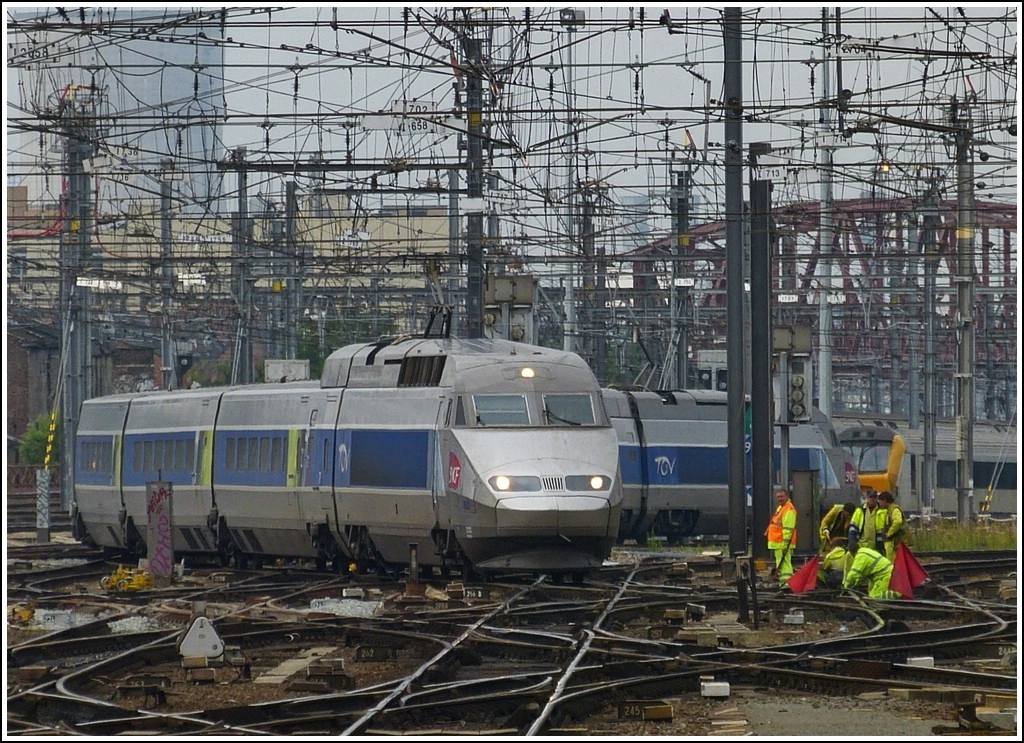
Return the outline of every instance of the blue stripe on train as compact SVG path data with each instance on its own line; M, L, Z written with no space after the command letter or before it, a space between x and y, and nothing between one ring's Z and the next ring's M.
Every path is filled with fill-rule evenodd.
M287 429L245 431L232 429L215 433L213 465L213 480L216 485L287 487L287 451L288 433ZM278 443L281 458L275 461L270 455L270 449L275 439ZM257 453L250 450L250 440L255 442L256 447L266 447ZM235 457L230 470L227 465L227 457L229 453ZM261 464L256 464L257 458Z
M726 485L728 481L728 456L726 447L676 447L655 446L646 448L648 482L653 485L680 484L715 484ZM835 481L835 476L829 476L823 449L804 448L790 448L789 466L791 470L811 470L822 472L824 466L827 479ZM624 485L640 485L642 481L642 470L640 464L639 446L620 446L620 467ZM777 471L780 467L780 452L777 448L774 453L774 466ZM822 483L833 488L837 482Z
M195 462L189 467L178 468L178 458L166 452L169 443L181 441L190 449L195 445L196 431L177 431L172 433L126 434L123 440L122 451L122 485L126 487L144 487L148 482L161 481L177 484L189 485L193 484ZM157 463L157 441L165 450L163 458ZM151 453L152 462L145 462L147 447ZM142 457L137 457L140 447L135 444L141 444Z
M75 468L75 483L79 485L104 486L110 487L113 483L113 450L115 437L109 434L95 435L87 435L83 434L77 436L76 445ZM104 444L104 453L109 453L104 462L97 464L92 467L88 467L86 449L88 444L98 448Z
M338 430L335 458L335 485L340 487L430 488L430 469L433 432L432 430Z

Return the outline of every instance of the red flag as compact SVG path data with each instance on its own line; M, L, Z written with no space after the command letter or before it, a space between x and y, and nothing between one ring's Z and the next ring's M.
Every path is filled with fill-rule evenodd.
M810 591L816 587L818 570L820 559L820 555L815 555L810 559L788 579L787 584L793 592L798 594Z
M902 594L903 598L914 599L913 588L920 586L928 580L929 576L916 558L905 544L900 543L894 557L894 568L890 581L889 588Z

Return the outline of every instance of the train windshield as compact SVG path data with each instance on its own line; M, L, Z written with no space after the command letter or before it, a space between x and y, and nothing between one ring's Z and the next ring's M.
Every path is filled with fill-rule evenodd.
M843 446L849 453L855 464L858 471L862 473L874 473L887 472L891 446L891 442L884 441L882 442L847 442Z
M578 425L595 425L595 419L593 403L591 396L586 394L547 394L543 396L544 406L544 415L547 422L551 424Z
M524 426L530 425L530 420L527 402L525 395L509 394L481 394L472 396L476 415L476 425L501 425Z

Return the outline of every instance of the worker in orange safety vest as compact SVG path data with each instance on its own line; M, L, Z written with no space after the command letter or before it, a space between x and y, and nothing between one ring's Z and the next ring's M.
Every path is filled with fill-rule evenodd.
M792 554L796 546L797 536L796 526L797 518L797 512L786 488L779 486L775 488L775 497L778 505L766 531L768 547L775 555L776 575L782 588L787 587L789 579L793 574Z

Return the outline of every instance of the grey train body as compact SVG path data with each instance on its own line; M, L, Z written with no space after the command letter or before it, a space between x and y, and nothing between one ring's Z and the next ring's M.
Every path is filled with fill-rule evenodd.
M476 570L482 575L524 571L581 577L608 558L618 532L621 498L616 435L607 417L596 378L579 356L561 351L497 340L416 337L345 346L327 358L320 382L296 382L110 396L84 402L78 431L73 524L79 540L112 550L146 554L147 494L155 483L170 483L173 501L172 542L175 555L203 554L244 565L272 558L305 558L338 568Z
M623 495L620 538L641 541L653 536L673 544L686 537L729 534L727 392L696 390L655 392L605 389L603 395L608 413L619 437ZM790 427L789 469L815 472L817 505L821 513L833 504L859 500L857 473L848 454L842 449L826 416L814 409L811 422ZM779 437L776 433L773 472L778 472L780 463ZM748 456L746 482L750 483Z

